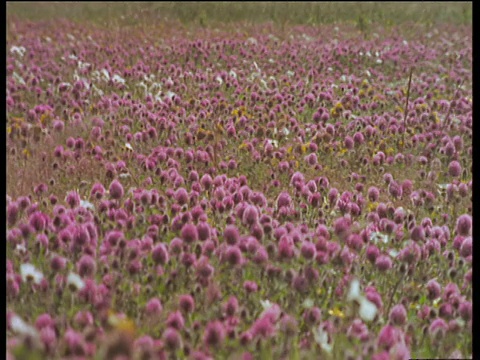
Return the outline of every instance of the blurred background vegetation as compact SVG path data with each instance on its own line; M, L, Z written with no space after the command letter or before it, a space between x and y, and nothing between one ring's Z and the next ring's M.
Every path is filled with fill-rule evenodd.
M444 22L467 25L472 25L472 2L309 2L148 2L142 3L120 2L7 2L7 21L16 18L32 20L44 20L60 18L81 22L90 21L102 26L129 26L155 21L180 21L186 26L215 26L220 24L237 22L252 23L272 22L276 25L314 25L351 22L362 28L374 23L382 25L394 25L406 22L423 23L431 26Z

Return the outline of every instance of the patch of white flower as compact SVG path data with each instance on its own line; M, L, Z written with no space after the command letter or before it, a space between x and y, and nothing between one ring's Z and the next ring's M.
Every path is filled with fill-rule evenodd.
M20 56L21 57L23 57L26 51L26 48L22 46L12 46L10 50L10 51L12 54L16 54Z
M376 315L378 310L375 304L370 301L364 297L361 293L360 288L360 283L358 279L354 279L350 284L350 287L347 296L347 301L351 302L356 301L360 304L359 315L361 319L368 322L373 320Z
M350 286L349 291L347 295L347 301L352 301L360 298L361 297L360 288L360 282L356 279L355 279L351 282Z
M392 250L389 250L388 254L393 258L396 258L398 255L399 253L400 252L394 249L390 249Z
M120 76L117 74L115 74L112 79L113 83L114 82L125 84L125 79Z
M16 81L22 85L25 85L26 84L23 78L15 72L13 73L13 77L15 80Z
M278 148L278 141L273 139L267 139L267 142L276 148Z
M72 272L70 272L67 277L67 285L73 287L77 290L81 290L85 287L85 283L81 277L79 275Z
M84 207L86 209L90 209L94 211L95 209L94 205L91 203L87 201L83 200L80 201L80 206Z
M331 353L333 349L333 343L329 343L328 334L320 325L318 328L314 328L313 331L314 339L315 341L322 349L328 353Z
M377 310L376 305L367 299L362 297L360 300L360 305L359 314L363 321L372 321L375 317Z
M387 244L390 240L389 236L380 232L372 232L370 235L370 241L371 241L375 244L381 242L385 244Z
M22 281L26 282L32 279L35 284L39 284L43 278L43 274L35 268L35 266L29 263L25 263L20 265L20 272L22 279Z
M266 310L272 307L273 306L273 302L272 304L269 300L260 300L260 302L262 306L263 310Z
M78 61L78 68L80 69L84 69L88 68L91 64L87 62Z
M106 70L108 69L103 69L102 68L101 73L106 81L109 81L110 80L110 76L108 71Z
M176 93L172 92L173 91L168 91L166 95L171 101L175 95L176 97Z
M27 251L27 250L24 244L17 244L15 248L15 253L18 254L22 255L26 253Z
M18 315L14 315L11 319L10 326L11 324L11 329L16 333L22 335L26 335L34 337L38 337L38 332L36 328L28 324L24 321Z
M302 304L304 308L310 308L314 306L314 301L312 299L308 298L304 300L303 304Z

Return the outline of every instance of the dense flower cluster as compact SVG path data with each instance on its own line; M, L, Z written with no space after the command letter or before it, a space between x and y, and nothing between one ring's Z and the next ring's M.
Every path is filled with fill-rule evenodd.
M34 351L48 358L162 359L173 358L212 359L234 355L240 358L316 358L319 353L331 358L400 359L471 355L473 238L471 208L472 174L472 28L459 26L374 28L366 39L349 25L276 28L272 26L203 28L191 32L178 24L110 30L61 21L29 22L17 20L9 28L7 48L7 353L23 359ZM407 78L413 68L410 88Z

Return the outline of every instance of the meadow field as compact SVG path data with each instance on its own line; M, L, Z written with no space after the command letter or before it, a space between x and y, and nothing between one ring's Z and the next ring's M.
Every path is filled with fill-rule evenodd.
M6 221L7 359L352 359L472 359L472 3L133 3L41 3L7 3L6 66L6 150L7 168Z

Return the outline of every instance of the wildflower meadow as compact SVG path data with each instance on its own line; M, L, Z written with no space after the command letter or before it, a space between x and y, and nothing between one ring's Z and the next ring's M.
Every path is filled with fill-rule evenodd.
M417 19L409 4L402 5L410 15L400 21L400 8L383 16L380 3L342 21L340 11L329 22L323 9L334 9L330 3L281 7L249 3L243 12L258 6L258 21L232 21L232 12L212 18L222 5L198 5L190 20L179 3L142 12L140 4L128 4L129 13L91 9L77 18L66 14L88 4L8 4L6 44L6 150L7 168L6 221L7 359L293 359L349 359L472 358L472 23L467 21ZM449 4L463 20L469 6Z

